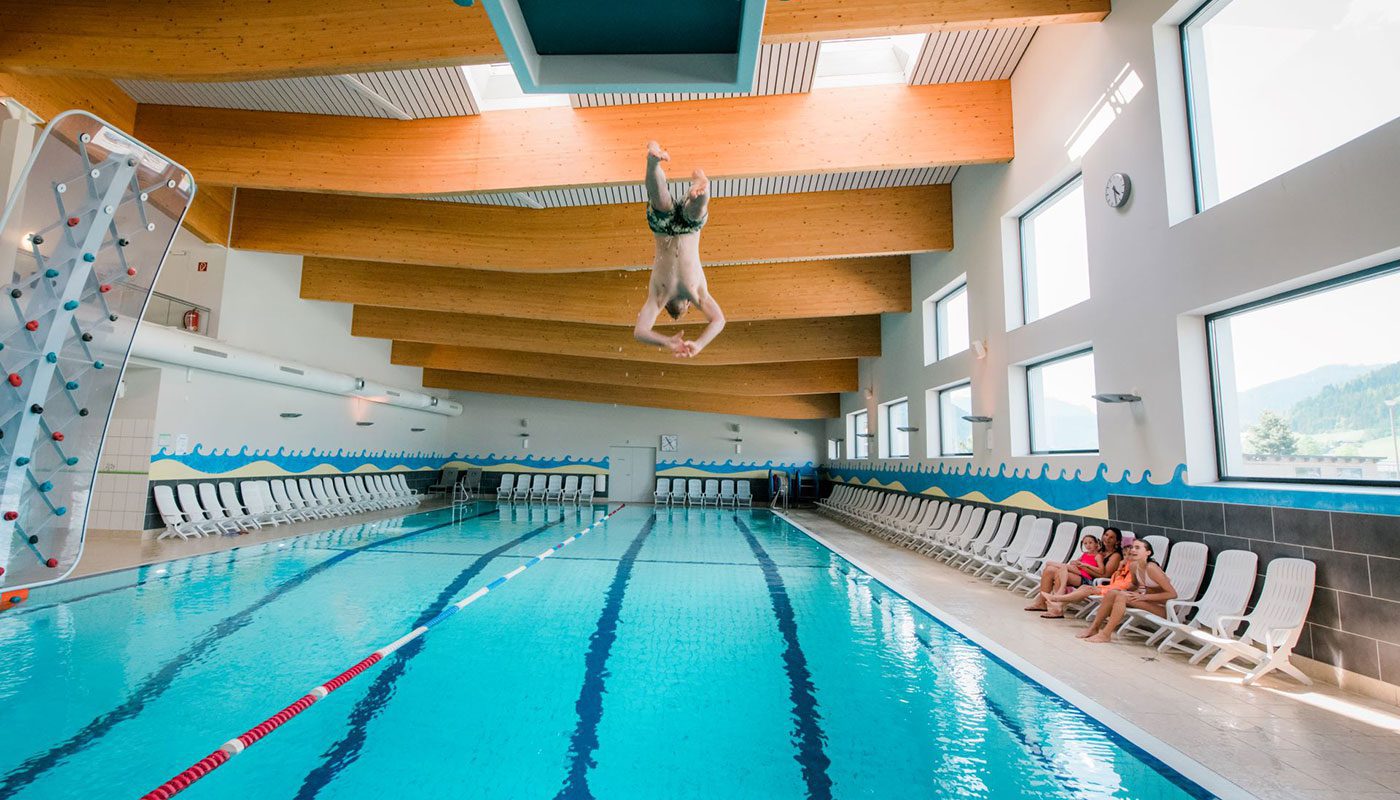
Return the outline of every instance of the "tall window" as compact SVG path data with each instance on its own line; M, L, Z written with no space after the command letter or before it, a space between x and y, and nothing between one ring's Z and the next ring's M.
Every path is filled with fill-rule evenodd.
M910 454L909 445L908 401L906 397L880 406L881 415L880 454L882 458L908 458Z
M937 392L939 428L939 452L930 456L969 456L973 454L973 434L972 423L962 417L972 414L971 391L970 382L947 388Z
M1232 479L1381 483L1396 483L1400 450L1400 328L1400 264L1396 263L1208 316L1220 475Z
M869 442L868 411L862 410L848 414L847 423L847 447L851 458L859 460L869 458L868 446Z
M1094 361L1091 351L1086 350L1054 358L1027 366L1026 373L1031 453L1039 454L1078 453L1096 452L1098 448L1095 391Z
M830 462L841 459L841 441L837 439L827 439L827 457Z
M970 342L967 286L965 276L960 278L924 301L924 332L925 364L929 364L967 350Z
M1036 205L1020 218L1021 260L1025 323L1029 323L1084 301L1090 297L1084 194L1082 176L1076 176Z
M1206 3L1179 28L1188 81L1198 206L1202 210L1262 183L1400 116L1400 47L1400 4L1390 0L1214 0Z

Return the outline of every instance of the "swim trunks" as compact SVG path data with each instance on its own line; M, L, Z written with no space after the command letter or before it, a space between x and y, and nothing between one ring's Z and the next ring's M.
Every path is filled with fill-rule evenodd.
M671 212L667 212L658 210L648 203L646 209L646 216L649 228L652 232L660 235L675 236L698 233L707 221L708 217L697 221L691 221L682 214L682 205L676 204Z

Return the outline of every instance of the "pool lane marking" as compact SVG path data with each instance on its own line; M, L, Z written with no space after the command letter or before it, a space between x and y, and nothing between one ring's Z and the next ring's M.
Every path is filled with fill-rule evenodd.
M795 614L783 580L776 564L742 519L736 514L733 519L762 569L779 630L785 643L783 659L790 686L790 698L794 708L798 746L797 759L807 788L807 797L823 800L832 798L832 781L828 773L830 758L825 752L825 739L810 670L798 638Z
M137 716L146 704L162 695L186 666L195 663L221 641L241 629L250 622L253 614L314 577L360 552L457 524L452 520L367 543L359 548L341 552L307 568L279 584L253 603L217 622L192 644L141 681L125 701L112 710L94 719L64 742L26 760L9 772L0 783L0 797L10 797L66 758L79 752L106 734L117 724ZM488 511L476 516L484 516L495 511Z
M299 800L312 799L344 769L358 760L366 740L368 725L382 710L392 697L396 681L404 674L411 660L421 652L428 640L416 639L404 647L399 657L376 676L370 687L349 713L350 726L348 731L322 754L323 761L307 774L295 797ZM562 513L559 518L539 526L479 556L440 591L437 597L420 616L414 626L421 626L439 617L453 597L494 560L564 521Z
M625 502L584 529L549 548L520 566L449 606L433 618L393 642L380 648L328 681L313 688L297 700L242 734L226 742L217 749L143 796L143 800L165 800L182 791L271 733L318 701L355 678L380 661L423 635L437 625L527 570L586 535L625 507Z
M578 720L570 742L570 765L564 784L554 800L590 800L594 797L588 783L588 771L596 766L593 755L599 745L598 728L602 715L605 686L608 675L607 664L612 646L617 638L617 629L622 603L639 552L654 528L658 516L652 512L619 561L617 569L605 595L605 601L585 656L585 676L575 708Z

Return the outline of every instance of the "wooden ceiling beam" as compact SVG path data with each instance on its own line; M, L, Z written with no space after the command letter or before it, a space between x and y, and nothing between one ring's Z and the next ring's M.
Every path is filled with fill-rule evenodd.
M586 358L471 347L398 341L392 345L391 362L395 364L458 372L479 373L644 389L662 389L686 393L705 393L742 396L777 396L855 391L858 387L858 362L854 359L788 362L783 364L695 365L682 362L663 364L600 358Z
M828 419L839 415L839 394L800 395L788 397L740 397L717 394L605 386L597 384L425 369L423 379L423 387L492 394L549 398L563 400L781 419Z
M480 4L465 8L449 2L413 0L344 0L332 8L294 0L43 0L0 0L0 71L174 81L237 81L498 62L506 59ZM976 27L1005 27L1100 21L1110 12L1109 0L802 0L768 3L762 41L772 43Z
M683 363L666 350L635 342L628 327L542 321L424 311L416 311L357 305L353 309L351 334L371 338L462 346L468 343L492 349L582 357L686 365L772 364L778 362L842 359L879 356L881 348L879 316L868 316L738 323L728 325L722 335L696 358ZM664 326L663 331L684 330L693 335L699 332L698 326Z
M301 298L398 308L613 325L631 325L648 289L650 272L642 270L546 274L503 273L455 268L307 257L301 272ZM909 256L872 257L709 267L706 272L710 292L719 299L729 322L909 312L911 308ZM697 325L702 318L693 309L681 321Z
M243 249L315 256L521 272L569 272L651 266L655 245L639 205L582 206L540 210L401 199L239 190L232 246ZM943 185L724 198L713 201L700 252L707 264L737 263L883 255L950 250L953 245L951 187Z
M711 178L743 178L812 173L848 172L1007 162L1014 156L1011 95L1009 80L922 86L891 85L819 90L807 93L578 109L554 107L405 121L388 119L168 106L141 106L136 133L139 138L184 164L201 182L260 189L383 195L428 196L638 183L643 179L645 142L658 137L673 157L666 170L675 178L688 178L694 168L703 168Z

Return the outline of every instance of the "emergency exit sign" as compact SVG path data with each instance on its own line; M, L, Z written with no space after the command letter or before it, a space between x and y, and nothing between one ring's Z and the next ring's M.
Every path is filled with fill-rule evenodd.
M205 261L200 261L197 265L197 272L207 272L208 270L209 262Z

